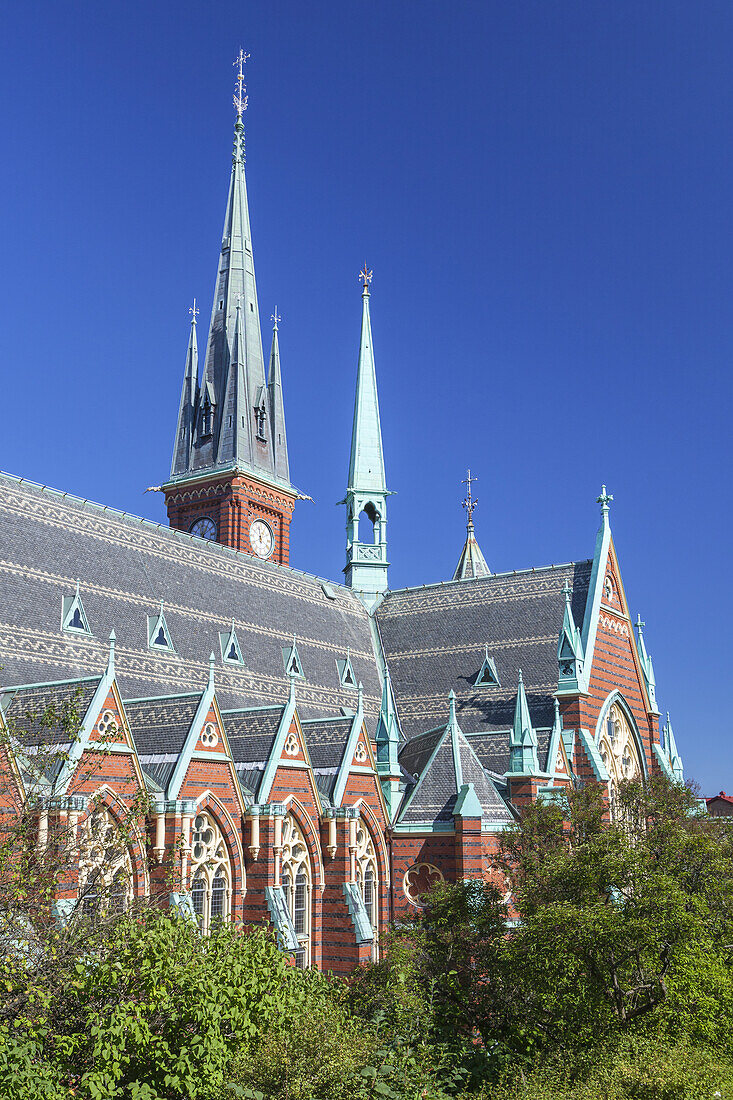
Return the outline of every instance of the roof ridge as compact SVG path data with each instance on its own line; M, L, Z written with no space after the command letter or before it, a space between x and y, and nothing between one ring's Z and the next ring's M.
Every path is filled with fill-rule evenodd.
M101 673L86 677L81 677L50 681L43 681L16 685L0 686L0 694L40 688L58 687L71 684L91 683L99 680L104 676L104 671L99 672Z
M344 583L270 560L264 561L246 552L209 540L202 539L196 536L135 514L102 504L50 486L0 470L0 479L5 479L18 485L30 487L76 504L87 505L96 510L149 527L154 528L178 538L194 542L201 551L220 552L238 557L265 570L281 570L290 574L334 586L340 593L354 595ZM363 607L358 599L354 596L355 603Z
M391 589L385 594L385 598L390 595L436 588L470 583L472 588L504 578L546 572L550 572L575 566L592 564L593 558L588 558L562 563L552 564L539 567L529 567L524 569L493 573L488 576L426 583L421 585L409 586L397 589Z

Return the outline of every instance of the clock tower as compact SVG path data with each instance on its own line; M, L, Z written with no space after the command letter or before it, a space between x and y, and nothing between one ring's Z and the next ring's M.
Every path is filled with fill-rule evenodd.
M273 316L273 335L268 368L265 372L246 186L243 113L246 108L243 68L247 55L240 51L235 100L236 116L231 175L213 304L201 377L199 373L197 334L197 309L194 303L170 478L161 488L165 495L169 523L173 527L282 564L289 564L289 526L298 492L290 481L281 375L277 310Z

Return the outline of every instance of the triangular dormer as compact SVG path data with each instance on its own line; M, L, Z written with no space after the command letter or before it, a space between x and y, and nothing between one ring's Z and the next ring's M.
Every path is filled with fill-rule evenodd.
M171 637L165 617L163 609L163 602L161 599L159 615L155 616L147 616L148 632L148 647L171 652L175 652Z
M70 633L92 635L80 595L79 582L77 581L75 594L71 596L64 596L62 600L62 631Z
M292 645L288 647L283 647L282 651L285 674L296 679L305 679L305 676L296 643L295 635L294 634Z
M230 632L220 632L219 636L222 659L225 663L242 665L244 663L240 644L234 626L234 621L233 619Z
M339 678L342 687L353 690L357 690L357 683L356 678L350 657L350 652L347 648L347 653L345 658L336 660Z
M480 669L474 682L474 687L483 687L500 686L500 680L494 659L488 655L488 646L485 646L485 652L483 661Z

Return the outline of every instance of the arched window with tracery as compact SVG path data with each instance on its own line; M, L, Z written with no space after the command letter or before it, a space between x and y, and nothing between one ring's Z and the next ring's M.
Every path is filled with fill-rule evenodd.
M312 877L311 866L306 842L301 829L291 814L283 819L282 831L281 884L286 903L293 923L299 946L295 953L295 962L298 967L305 968L310 964L311 952L311 907Z
M193 908L201 931L206 934L216 922L227 920L230 914L232 872L225 839L215 819L207 812L203 811L197 814L193 822L191 849L191 896Z
M379 884L377 856L373 840L363 821L358 821L356 835L356 879L373 932L372 947L372 959L376 961L379 914Z
M132 862L128 845L123 829L106 807L100 807L91 811L81 826L79 840L79 896L82 914L89 919L96 920L103 916L123 913L133 898L133 877Z
M617 817L617 793L619 784L625 780L634 780L643 777L644 769L634 733L623 709L615 702L609 709L600 731L598 741L599 752L609 776L609 791L610 811L612 820Z

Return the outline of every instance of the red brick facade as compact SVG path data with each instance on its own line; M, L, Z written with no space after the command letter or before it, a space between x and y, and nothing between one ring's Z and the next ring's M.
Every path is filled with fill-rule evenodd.
M208 518L216 525L216 541L232 548L250 553L254 552L249 535L250 526L255 519L263 520L272 532L275 544L270 559L282 565L289 563L289 528L296 497L255 477L229 473L225 475L202 477L164 487L168 519L171 527L188 532L197 519Z

